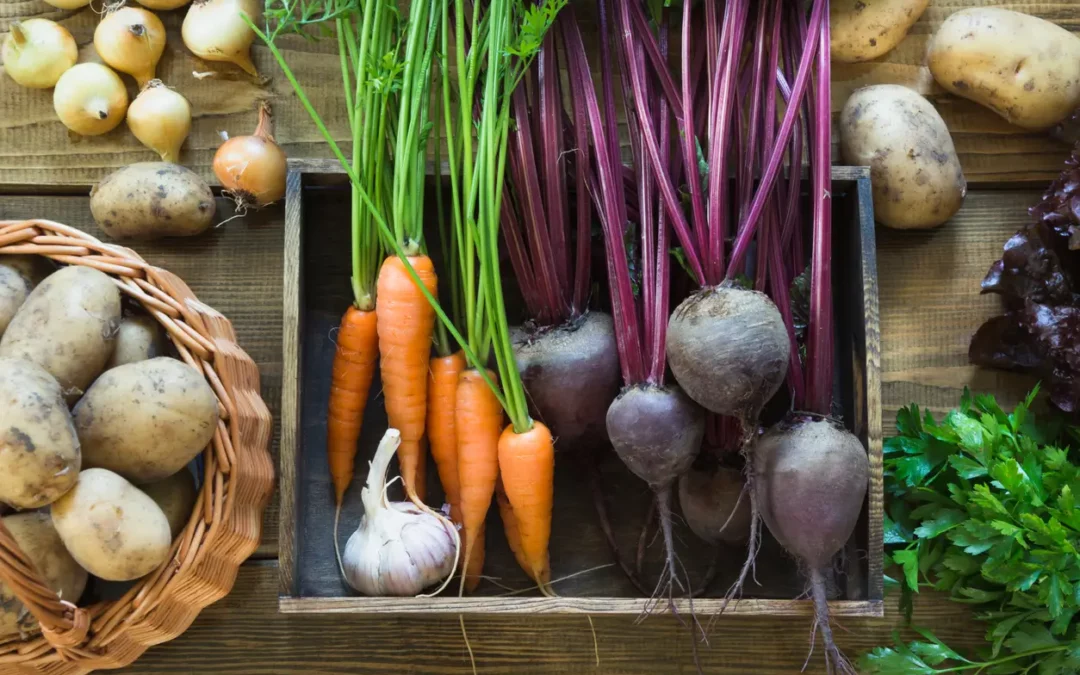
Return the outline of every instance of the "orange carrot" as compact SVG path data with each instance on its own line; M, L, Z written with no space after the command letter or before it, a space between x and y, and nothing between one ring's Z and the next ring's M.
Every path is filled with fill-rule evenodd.
M466 365L464 353L460 351L453 355L430 359L428 388L427 430L431 453L435 461L446 500L451 508L451 518L457 525L461 523L460 511L455 414L458 380Z
M550 578L550 564L548 552L552 520L554 467L553 438L548 428L541 423L535 421L531 429L523 433L517 433L512 425L507 426L500 436L498 444L498 461L502 482L517 525L522 557L526 560L525 571L545 590Z
M495 495L508 544L519 565L532 578L529 563L523 555L517 521L507 496L500 476L497 482Z
M466 571L479 573L482 568L483 546L476 547L492 498L498 474L498 451L499 435L503 422L502 406L476 369L467 369L460 376L457 390L455 418L458 460L459 499L464 536ZM488 376L493 382L497 377L489 371ZM464 590L466 577L462 577L462 586Z
M395 256L385 258L377 282L377 319L382 383L389 426L400 430L401 438L398 454L401 473L408 496L422 502L425 492L420 472L425 460L421 441L424 437L426 418L428 371L435 314L431 306L414 283L402 261ZM425 254L407 258L432 295L437 295L437 281L432 262Z
M378 353L375 312L361 310L351 305L344 315L337 336L337 346L333 364L327 423L327 445L330 474L334 485L336 503L340 505L353 476L355 455Z
M467 560L463 569L463 579L465 591L472 593L477 587L482 579L482 569L484 561L485 538L486 532L486 522L481 525L476 537L474 544L473 554Z

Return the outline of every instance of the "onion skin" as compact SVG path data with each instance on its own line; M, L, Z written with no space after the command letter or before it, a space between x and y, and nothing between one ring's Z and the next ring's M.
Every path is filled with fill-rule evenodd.
M139 4L148 9L159 11L165 11L177 9L190 3L192 0L140 0Z
M259 123L253 135L232 137L220 146L213 159L213 171L223 187L235 197L239 209L250 207L260 208L284 198L287 166L285 153L276 143L271 132L272 123L269 105L264 102L260 109Z
M257 78L258 74L250 56L250 48L256 36L240 15L245 13L256 25L262 17L263 8L261 0L195 0L185 17L182 27L182 41L194 55L206 61L227 62L233 63Z
M72 10L81 8L89 5L91 0L43 0L48 4L59 9Z
M119 76L106 66L95 63L82 63L74 66L61 75L54 90L54 108L61 122L72 131L85 136L101 135L110 131L119 125L123 119L128 106L127 92Z
M5 70L16 83L29 88L48 88L54 86L62 74L76 63L78 56L78 48L72 35L67 29L52 21L45 19L29 19L23 22L12 22L10 34L5 38L2 49L2 57Z
M94 47L103 61L115 70L133 76L141 88L155 77L156 66L164 51L166 36L164 26L158 17L147 10L135 7L124 7L106 14L95 30Z
M191 107L187 100L179 93L167 87L159 80L151 80L129 106L127 114L127 123L134 136L142 143L159 154L164 162L178 163L181 147L190 132L191 126Z

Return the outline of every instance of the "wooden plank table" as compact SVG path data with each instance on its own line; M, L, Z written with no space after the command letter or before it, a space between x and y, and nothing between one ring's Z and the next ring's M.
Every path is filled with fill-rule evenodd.
M1056 175L1066 150L1040 135L1020 132L975 105L948 96L931 84L920 59L934 27L953 10L974 4L999 5L995 0L934 0L926 15L896 51L871 64L834 67L834 109L856 85L896 81L915 86L931 97L949 123L969 179L975 184L963 209L952 222L933 232L879 231L884 420L889 431L897 408L915 400L941 413L957 402L962 386L997 393L1004 403L1013 403L1032 383L1019 376L977 369L967 364L967 342L974 329L999 308L996 298L978 296L978 283L1006 238L1026 221L1026 209L1038 199L1038 186ZM207 610L181 639L150 650L128 673L438 674L471 673L457 621L452 617L285 616L277 614L277 498L265 514L263 547L241 571L233 594ZM264 398L276 414L280 403L283 212L273 208L228 224L200 238L137 246L145 258L183 276L200 298L232 318L242 344L261 366ZM480 673L695 673L689 632L670 616L657 615L639 625L623 618L596 618L596 643L582 617L480 617L467 622ZM83 189L114 167L151 158L124 130L74 143L52 114L50 94L21 89L0 75L0 183L64 192L64 196L0 196L0 218L49 217L95 233ZM265 78L254 81L228 66L197 85L190 73L211 69L179 48L179 16L166 15L171 45L159 71L193 100L196 127L182 159L206 175L220 129L242 134L254 126L254 100L269 96L275 104L279 138L292 156L326 156L324 147L264 49L256 49L255 60ZM724 617L711 626L708 645L697 646L702 670L707 673L794 673L802 667L809 645L809 625L803 620ZM916 601L917 620L957 648L973 647L982 641L982 631L963 607L927 594ZM287 54L316 100L337 111L337 62L319 55L321 47L291 42ZM0 33L14 17L47 16L61 20L75 33L83 59L92 58L93 14L56 11L38 0L0 2ZM836 632L841 646L852 658L873 646L887 644L899 620L892 597L884 620L844 619ZM1016 0L1006 4L1080 31L1080 13L1074 1ZM335 136L345 138L344 120L329 116ZM822 673L819 650L805 672Z

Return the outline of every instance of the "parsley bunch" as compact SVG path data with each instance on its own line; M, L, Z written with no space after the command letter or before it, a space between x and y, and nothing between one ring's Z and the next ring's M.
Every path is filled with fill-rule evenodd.
M1080 608L1080 516L1076 501L1080 490L1080 458L1068 447L1069 435L1077 435L1059 420L1037 421L1030 409L1038 388L1008 415L991 396L964 393L959 406L939 422L913 404L897 413L898 435L885 441L885 480L888 503L885 524L886 561L902 569L902 580L886 580L902 589L901 606L910 622L912 594L925 587L949 593L953 601L973 605L978 619L987 623L987 646L969 659L948 647L926 629L914 629L925 639L905 644L894 634L895 647L876 649L863 658L863 672L885 675L929 675L953 673L1060 675L1080 672L1080 636L1076 619Z

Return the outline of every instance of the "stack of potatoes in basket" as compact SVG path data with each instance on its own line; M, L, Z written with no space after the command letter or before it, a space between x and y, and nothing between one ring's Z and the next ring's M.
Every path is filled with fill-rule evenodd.
M167 560L173 539L185 528L197 496L190 463L212 440L219 418L217 398L202 374L182 361L164 355L169 345L159 324L139 308L124 306L117 285L104 273L85 266L55 267L41 256L0 256L0 502L17 512L2 518L6 527L48 585L63 599L77 604L91 575L110 582L132 581L149 574ZM32 633L38 627L9 589L0 582L0 638Z

